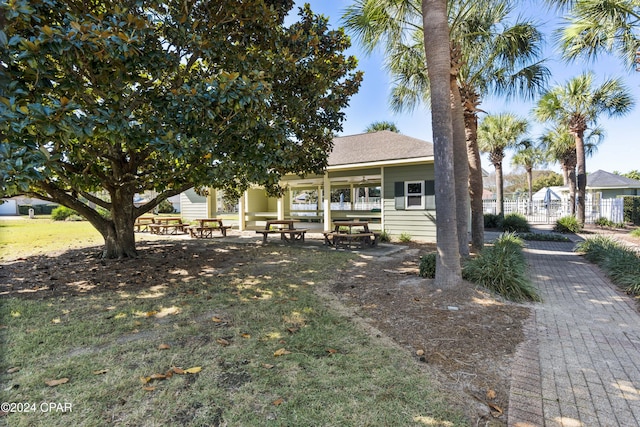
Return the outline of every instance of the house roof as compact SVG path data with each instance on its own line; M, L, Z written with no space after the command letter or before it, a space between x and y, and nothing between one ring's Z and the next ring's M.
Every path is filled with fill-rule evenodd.
M394 160L403 160L428 157L433 157L433 144L425 141L390 131L381 131L334 138L334 147L328 158L328 165L332 166L365 163L370 163Z
M587 175L587 187L599 189L602 188L640 188L640 181L636 180L620 175L618 175L601 170L596 171Z

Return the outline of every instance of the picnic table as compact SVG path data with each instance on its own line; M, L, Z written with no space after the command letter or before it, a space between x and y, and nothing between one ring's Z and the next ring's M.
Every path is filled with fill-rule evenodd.
M181 234L185 232L185 228L189 224L184 224L181 217L154 217L154 223L148 225L149 231L153 234Z
M140 232L149 231L149 225L154 223L156 219L152 216L142 216L137 218L136 219L134 223L134 231L136 232Z
M324 244L328 246L337 247L350 247L357 244L360 248L377 246L380 234L376 232L371 232L369 228L369 223L365 221L348 221L334 221L334 231L324 232Z
M294 224L299 221L293 220L267 220L264 230L256 230L256 233L263 235L263 243L267 243L267 237L271 234L280 234L281 240L287 243L292 243L298 241L304 242L305 234L310 229L299 229L294 227Z
M202 218L194 220L199 224L187 227L191 237L196 238L213 238L213 231L217 230L220 231L222 236L226 238L227 230L232 227L229 225L223 225L223 220L219 218Z

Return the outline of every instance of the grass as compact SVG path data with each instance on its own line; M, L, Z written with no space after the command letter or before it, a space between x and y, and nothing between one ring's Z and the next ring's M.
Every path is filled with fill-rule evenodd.
M483 286L512 301L542 301L536 289L531 282L528 275L528 266L522 251L524 242L513 233L502 233L493 245L485 247L476 258L469 259L463 266L463 277L467 280Z
M312 248L267 246L243 248L253 253L253 260L226 273L147 288L128 293L98 292L88 295L27 300L14 298L4 299L0 307L0 343L3 349L0 360L0 378L6 402L54 402L72 405L72 412L11 413L5 417L10 426L177 425L201 426L324 425L362 426L367 425L431 425L448 426L467 425L468 421L453 411L433 381L404 350L380 342L330 307L313 289L334 277L336 269L344 268L354 255ZM68 378L68 382L54 387L46 386L45 380ZM179 369L197 368L197 373L176 374ZM171 375L165 379L149 380L153 376Z
M0 220L0 261L5 261L31 255L39 255L58 252L73 247L101 245L104 241L98 232L88 221L71 222L51 220L49 216L39 216L34 219L16 220Z
M586 259L600 266L611 279L613 283L620 287L626 292L633 295L640 295L640 255L633 249L607 236L598 235L579 243L576 247L576 251L582 253Z

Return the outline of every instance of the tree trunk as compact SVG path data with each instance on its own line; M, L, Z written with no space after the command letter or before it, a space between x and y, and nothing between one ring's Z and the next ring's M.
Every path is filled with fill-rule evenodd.
M483 179L480 153L477 142L477 129L478 121L476 113L465 109L465 125L467 148L467 153L469 168L469 191L471 206L471 247L475 252L479 252L484 247L484 223L483 202L482 198L483 194Z
M533 213L532 211L533 205L533 168L530 166L526 166L527 179L528 189L528 203L527 212L529 215Z
M440 286L447 287L455 286L461 283L462 279L458 242L455 194L455 179L453 165L453 144L452 111L450 103L450 74L451 70L448 20L446 0L423 0L422 4L425 53L430 84L436 191L436 221L437 255L435 283Z
M451 73L451 97L452 119L454 162L455 190L457 229L459 250L461 257L469 257L469 248L468 223L470 214L469 197L469 165L466 146L466 136L463 111L460 93L455 75Z
M504 218L504 207L503 184L503 180L502 161L498 162L494 162L493 164L495 168L496 184L496 198L497 214Z
M111 219L102 218L95 210L93 214L86 217L103 236L105 243L102 254L103 258L117 259L128 258L134 258L138 256L136 249L135 242L134 224L135 218L135 206L133 202L134 193L131 191L125 191L120 189L111 193Z
M584 130L579 130L575 131L576 149L577 183L577 210L576 215L577 219L582 226L585 222L585 209L586 185L587 181L586 170L585 149L584 144Z

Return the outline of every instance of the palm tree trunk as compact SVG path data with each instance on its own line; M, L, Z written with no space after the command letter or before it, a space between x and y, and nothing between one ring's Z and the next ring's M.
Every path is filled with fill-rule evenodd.
M533 172L532 174L533 168L528 166L526 168L527 177L528 191L528 204L527 213L530 214L532 213L533 199Z
M430 83L436 193L436 223L437 255L435 282L438 286L449 287L460 284L462 279L457 231L457 223L455 197L455 180L453 164L453 144L452 111L450 103L450 50L447 5L447 0L423 0L422 4L425 54L428 67L428 75Z
M462 106L461 98L455 74L450 74L453 141L455 185L456 214L457 222L457 229L459 250L461 257L469 257L468 221L470 213L469 198L469 165L467 155L465 126L464 121L464 112Z
M471 208L471 247L475 252L479 252L484 246L484 225L483 202L482 198L483 192L483 179L480 153L477 141L477 136L478 118L475 112L465 109L465 127L467 147L467 155L469 167L469 192Z
M503 179L502 162L497 162L493 164L495 168L496 184L496 198L497 214L503 217L504 215L504 207L503 184Z
M586 170L585 150L584 143L584 130L580 129L575 132L576 148L577 184L577 210L576 215L577 219L581 225L584 225L586 216L585 213L586 181L587 183Z

